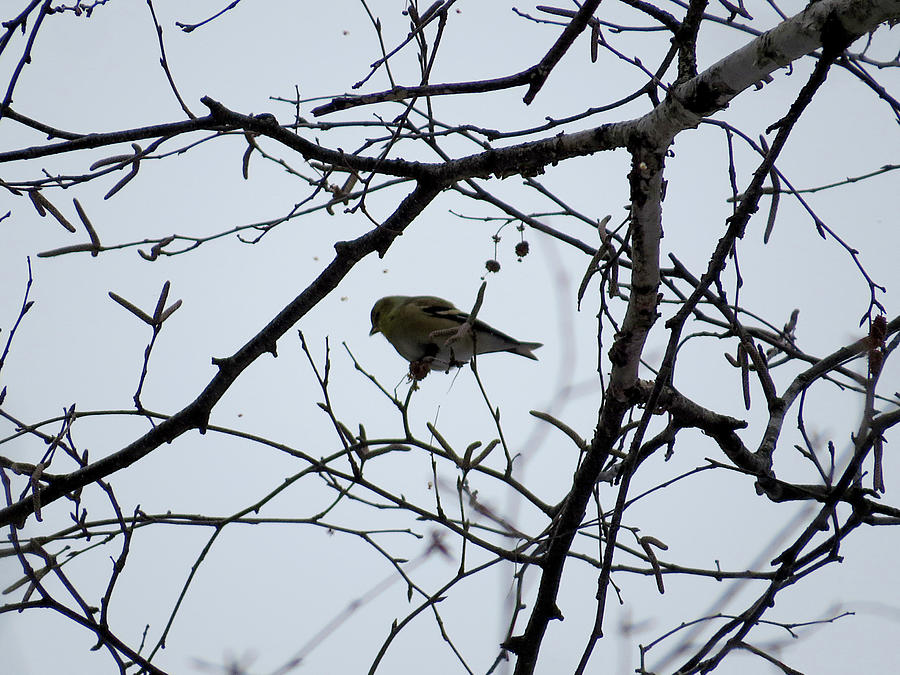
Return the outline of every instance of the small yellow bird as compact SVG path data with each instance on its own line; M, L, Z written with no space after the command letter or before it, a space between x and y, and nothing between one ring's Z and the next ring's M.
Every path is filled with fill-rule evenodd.
M434 296L387 296L377 301L371 311L371 335L381 332L400 355L411 362L411 373L427 374L427 369L445 371L465 364L476 354L496 352L511 352L531 359L538 360L531 351L543 345L535 342L521 342L476 319L467 327L468 314L459 310L450 302Z

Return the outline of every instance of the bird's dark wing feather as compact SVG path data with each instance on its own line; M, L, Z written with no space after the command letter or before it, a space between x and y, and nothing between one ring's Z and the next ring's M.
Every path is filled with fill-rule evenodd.
M450 303L435 303L420 307L423 312L431 316L450 320L460 324L464 323L467 319L468 315L462 312Z
M469 314L460 310L450 303L445 301L441 302L437 298L432 302L419 308L424 312L431 316L446 319L461 325L468 320ZM472 326L475 331L493 335L497 338L508 342L514 345L519 343L518 340L492 327L476 318Z

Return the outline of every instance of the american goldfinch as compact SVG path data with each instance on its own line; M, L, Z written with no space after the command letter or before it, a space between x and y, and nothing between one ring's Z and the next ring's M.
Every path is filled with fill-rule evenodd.
M381 332L400 354L411 363L411 373L422 372L423 377L428 369L446 371L451 367L463 365L471 359L474 353L509 352L537 360L531 351L543 345L533 342L521 342L491 327L477 319L467 326L468 315L446 300L431 296L388 296L377 301L371 311L371 335ZM423 368L415 368L419 363Z

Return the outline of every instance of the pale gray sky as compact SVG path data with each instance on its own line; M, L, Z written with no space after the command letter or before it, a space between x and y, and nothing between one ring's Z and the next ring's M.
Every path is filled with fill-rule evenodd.
M107 297L111 290L151 313L164 281L183 305L166 323L153 352L142 399L148 409L172 414L194 398L215 372L209 359L232 354L313 279L331 259L335 240L354 238L372 226L361 213L321 212L279 225L254 246L226 236L187 254L146 262L133 246L91 258L88 253L41 259L35 253L87 240L36 214L27 200L2 193L0 232L1 340L17 316L31 255L35 306L22 323L0 381L8 389L3 409L32 424L57 415L74 402L81 411L130 409L150 329ZM345 607L393 574L390 565L357 537L310 526L230 526L211 549L185 599L157 665L172 673L203 672L197 660L216 665L234 657L256 674L275 671ZM601 388L596 373L596 278L579 313L574 298L588 259L535 232L526 232L532 254L518 263L512 249L519 233L507 226L497 255L503 271L490 277L481 318L521 339L544 342L537 363L502 354L482 360L480 370L518 460L519 479L552 504L565 494L578 454L569 440L528 415L529 409L551 410L584 437L592 435ZM206 113L198 98L207 95L242 113L271 112L287 123L294 110L268 97L326 97L350 91L379 54L374 32L359 3L245 3L188 36L173 25L209 17L223 2L172 3L156 1L174 80L194 113ZM394 243L385 259L367 258L300 325L321 368L326 336L331 342L333 407L353 431L363 422L369 437L398 437L402 427L392 407L354 367L342 343L388 388L401 381L407 366L382 337L368 338L370 306L383 294L435 294L471 307L499 225L457 217L500 215L447 191ZM160 66L154 26L143 3L108 3L89 18L49 16L14 94L14 110L73 132L101 132L183 119ZM183 156L143 162L139 176L109 201L101 198L121 174L47 196L76 224L73 196L84 206L105 245L173 234L203 236L283 216L308 195L310 187L255 154L248 182L241 177L242 135L204 143ZM891 580L899 546L895 530L867 529L849 536L843 560L783 593L767 619L800 623L854 610L856 614L789 640L783 630L760 631L758 640L784 640L784 660L805 673L877 672L893 657L900 603ZM739 251L745 305L780 326L800 306L799 338L805 350L821 356L858 337L869 292L845 250L819 237L809 217L786 196L771 243L763 247L764 211L753 220ZM626 521L669 545L664 560L698 568L762 569L781 549L767 545L787 527L786 542L808 521L793 519L804 506L773 504L754 493L751 479L720 471L704 473L634 504ZM110 478L124 512L230 514L251 504L307 465L272 449L219 434L194 432ZM854 80L837 70L793 134L779 166L799 189L863 174L900 158L896 119ZM279 344L279 357L264 356L246 371L213 412L213 423L283 442L316 457L341 447L328 420L314 403L322 398L293 330ZM700 274L730 212L726 146L721 129L703 126L679 135L668 163L663 247ZM635 72L606 53L592 65L582 38L529 108L521 104L522 91L433 100L435 115L448 123L518 130L617 99L635 88ZM659 596L652 578L616 574L624 606L608 601L608 637L599 644L590 672L630 672L637 664L637 645L709 611L740 612L761 588L748 583L722 608L716 603L732 586L667 577L666 595ZM117 634L132 645L157 640L189 571L212 532L193 527L159 526L138 531L110 615ZM516 72L537 61L559 32L515 16L507 3L458 3L450 18L432 81L480 79ZM897 314L897 174L887 174L848 188L809 195L809 203L860 255L867 272L890 291L880 297L891 318ZM47 611L0 615L0 649L11 673L115 672L107 653L90 651L92 634ZM446 628L477 673L487 671L504 636L513 570L506 563L462 583L440 607ZM307 656L306 673L365 672L395 620L411 610L403 583L396 583L360 609ZM456 377L433 373L416 395L410 421L426 441L429 420L460 450L497 432L467 368ZM620 224L628 201L627 153L619 150L551 167L538 179L583 213ZM739 375L720 355L731 347L697 341L681 354L675 385L698 402L752 423L740 436L754 448L766 418L743 411ZM593 621L597 570L571 560L559 603L566 621L551 624L538 672L571 672ZM463 672L427 611L403 631L382 664L382 673ZM730 121L755 138L784 113L811 68L803 61L758 91L747 91L716 118ZM843 458L862 403L821 385L810 393L805 425L819 442L831 439ZM433 506L432 470L426 451L381 456L366 468L372 480ZM145 419L82 418L75 425L75 440L93 459L117 450L147 430ZM671 462L654 455L634 480L633 495L714 458L726 460L709 440L696 433L694 445L681 441ZM129 150L125 146L3 166L0 179L14 181L61 173L85 173L95 160ZM295 483L263 510L262 517L311 517L335 498L314 476ZM537 512L480 476L471 478L483 501L528 532L546 524ZM119 544L87 552L65 568L97 603ZM327 521L352 528L425 528L396 513L342 506ZM709 24L701 35L701 70L750 39ZM485 185L524 212L552 210L552 205L513 177ZM791 423L776 467L788 481L815 482L808 464L790 455L797 431ZM454 575L458 563L435 556L413 571L416 582L432 592ZM372 2L390 47L408 31L400 2ZM391 553L417 560L429 543L398 532L377 537ZM0 149L42 144L41 135L5 119L0 126ZM617 46L653 65L660 39L653 35L613 38ZM350 151L378 129L367 132L303 132L304 137ZM69 523L69 503L56 502L24 534L48 533ZM403 186L369 195L366 208L383 220L409 189ZM45 446L26 437L3 445L0 454L34 463ZM769 672L758 658L735 654L721 672ZM643 99L624 110L588 119L578 129L641 114L648 108ZM411 51L392 61L399 84L419 81ZM385 105L334 116L334 120L395 116L402 108ZM746 186L757 161L736 141L739 186ZM550 216L547 221L596 246L596 231ZM657 365L668 334L659 320L645 356ZM263 139L259 145L310 176L300 157ZM107 503L95 488L84 496L91 518L109 515ZM600 16L635 23L636 14L610 2ZM443 498L453 505L456 472L442 465ZM0 587L18 577L16 561L1 558ZM900 466L887 447L888 504ZM876 74L896 94L900 75L886 69ZM885 394L897 390L895 363L883 376ZM435 162L435 156L401 147L395 155ZM773 12L761 2L749 10L772 26ZM0 74L5 83L17 59L4 53ZM457 141L446 146L455 156L478 151ZM605 484L601 497L610 509L616 492ZM379 73L362 90L386 88ZM781 388L798 371L775 373ZM458 557L461 542L447 536L447 546ZM470 564L487 558L470 547Z

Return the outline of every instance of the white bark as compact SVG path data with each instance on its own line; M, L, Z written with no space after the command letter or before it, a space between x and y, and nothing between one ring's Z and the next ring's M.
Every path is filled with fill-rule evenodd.
M705 117L727 106L732 99L745 90L766 79L775 71L822 47L826 24L832 16L848 34L857 38L875 30L883 23L900 21L900 0L820 0L722 59L692 79L671 91L665 103L641 120L640 125L644 131L660 139L671 138L681 130L695 126Z

